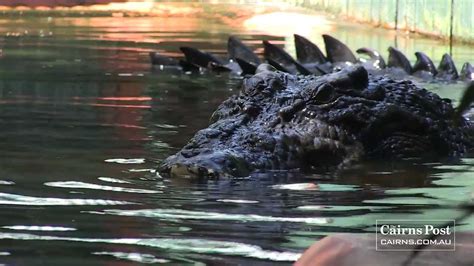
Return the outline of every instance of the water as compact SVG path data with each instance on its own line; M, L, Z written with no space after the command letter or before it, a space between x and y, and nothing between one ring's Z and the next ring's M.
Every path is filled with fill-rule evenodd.
M225 24L199 18L149 18L12 16L0 18L0 129L0 263L28 265L78 265L120 263L126 265L154 263L185 264L287 264L297 259L301 252L319 238L335 232L372 233L376 219L452 219L462 214L457 205L474 197L473 160L469 158L456 162L425 163L416 165L387 163L363 166L341 174L301 176L284 173L259 174L250 179L197 182L180 179L163 179L153 171L159 162L185 144L195 131L206 126L210 115L219 103L238 90L240 78L211 75L186 75L153 71L149 66L148 52L154 50L173 56L180 45L198 46L223 56L227 36L232 33L240 36L261 53L259 40L263 38L291 47L289 35L280 36L271 31L248 26ZM328 22L323 30L341 38L354 48L364 44L381 50L394 43L394 34L379 34L357 27ZM447 49L447 45L438 41L418 39L412 49L435 51L438 55ZM445 97L458 99L462 85L436 85L427 85ZM474 58L468 47L458 46L453 48L459 63ZM458 226L458 230L473 230L474 221L471 217ZM320 31L314 30L307 34L318 43ZM397 36L399 43L415 43L403 36Z

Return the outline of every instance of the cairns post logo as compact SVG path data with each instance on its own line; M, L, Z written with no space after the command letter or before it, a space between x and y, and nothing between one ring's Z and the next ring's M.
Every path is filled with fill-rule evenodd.
M455 220L376 220L376 250L381 251L405 251L423 248L423 250L442 251L455 251Z

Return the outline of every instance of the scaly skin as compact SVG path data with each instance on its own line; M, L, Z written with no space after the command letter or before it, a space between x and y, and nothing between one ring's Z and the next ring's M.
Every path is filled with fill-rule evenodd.
M224 101L211 117L211 126L199 131L181 151L165 160L159 168L160 173L176 176L212 178L246 176L255 171L298 169L302 171L322 169L332 166L341 167L361 159L380 158L392 159L418 157L460 156L472 147L471 124L463 118L456 115L450 101L415 85L409 81L395 81L385 77L371 77L362 66L347 67L339 72L321 76L299 76L261 69L256 75L244 80L240 93Z

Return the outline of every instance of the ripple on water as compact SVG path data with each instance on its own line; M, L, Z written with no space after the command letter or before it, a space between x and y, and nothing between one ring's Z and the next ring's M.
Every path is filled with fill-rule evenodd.
M162 191L151 190L145 189L139 189L129 188L110 186L105 186L96 184L74 181L58 181L56 182L48 182L44 184L47 186L53 187L70 188L77 188L97 190L102 190L119 192L134 193L151 194L158 193L162 193Z
M319 188L319 186L317 184L313 183L296 183L294 184L283 184L273 185L270 187L274 189L289 190L318 190Z
M40 226L34 225L36 226L18 225L14 225L12 226L2 226L2 228L14 230L33 231L74 231L76 230L75 228L56 226Z
M158 128L167 129L175 129L179 128L179 127L175 125L160 123L162 124L158 123L160 124L156 124L154 125Z
M302 190L300 191L308 190L329 191L353 191L359 188L358 186L350 185L330 184L326 184L304 183L295 183L293 184L283 184L273 185L270 187L274 189L285 190Z
M148 169L144 168L146 169L130 169L127 171L132 172L145 172L154 173L157 171L154 169Z
M374 207L368 206L331 206L311 205L302 205L304 206L299 206L295 208L302 211L327 210L333 212L344 212L348 211L367 210L375 209L380 210L385 209L389 209L392 207L384 206L378 206Z
M331 223L333 219L320 217L279 217L250 214L232 214L212 212L191 211L179 209L144 209L140 210L105 210L100 212L90 211L90 213L126 216L148 217L174 220L179 219L209 220L222 220L242 222L282 222L301 223L322 225Z
M77 242L98 243L119 244L141 246L163 249L173 251L201 253L202 254L216 254L233 256L242 256L252 258L276 261L296 261L301 255L300 253L265 250L258 246L254 245L228 241L221 241L201 239L154 238L131 238L109 239L83 238L48 236L41 236L32 234L12 233L0 233L0 239L24 240L31 241L66 241Z
M305 211L309 211L320 210L330 209L330 207L329 206L313 205L303 205L305 206L300 206L296 207L296 209Z
M215 201L227 203L245 204L250 204L259 203L259 201L251 200L234 199L219 199Z
M136 204L132 202L98 199L82 199L78 198L74 199L68 198L60 198L38 197L26 196L22 195L5 193L0 193L0 204L9 205L19 205L32 206L30 205L39 206L63 206L92 205L90 206L99 205L117 205Z
M119 259L129 260L130 261L148 264L159 263L168 263L171 261L164 259L158 258L150 254L135 253L115 252L95 252L91 254L97 255L101 255L112 256Z
M98 180L105 181L103 182L118 183L125 183L130 184L130 182L123 180L115 178L107 177L98 177Z
M145 159L143 158L131 158L127 159L123 158L115 158L111 159L106 159L105 162L113 163L124 164L141 164L145 163Z

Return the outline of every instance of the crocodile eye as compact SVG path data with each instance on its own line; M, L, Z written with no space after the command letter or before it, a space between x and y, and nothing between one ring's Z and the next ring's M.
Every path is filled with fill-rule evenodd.
M331 102L335 97L335 89L329 84L324 84L320 86L314 94L312 98L317 104L323 104Z

